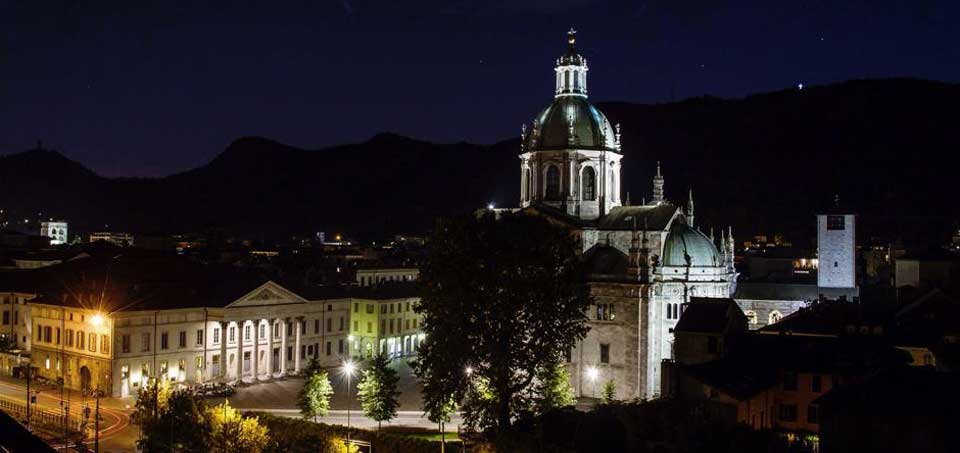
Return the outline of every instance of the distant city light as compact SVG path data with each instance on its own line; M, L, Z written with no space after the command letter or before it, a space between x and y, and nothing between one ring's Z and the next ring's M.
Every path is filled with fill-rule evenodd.
M799 82L797 86L798 90L803 90L804 88L804 84Z
M491 210L495 209L495 205L494 203L490 203L487 205L487 209L490 210Z

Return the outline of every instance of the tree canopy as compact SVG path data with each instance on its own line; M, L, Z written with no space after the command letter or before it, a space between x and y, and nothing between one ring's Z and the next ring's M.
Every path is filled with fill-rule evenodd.
M427 258L421 272L425 292L416 310L422 315L426 337L414 367L423 381L425 409L430 412L447 404L449 397L461 401L467 390L466 367L471 367L475 378L484 380L494 398L493 409L498 428L509 427L512 418L522 410L537 374L546 367L561 361L564 353L587 334L586 312L590 299L577 252L577 242L569 231L550 223L542 217L521 213L488 212L445 220L431 239Z
M315 371L307 376L303 387L298 395L297 404L304 418L316 418L320 416L326 416L329 410L331 397L334 392L326 371Z
M378 422L378 430L383 421L388 421L396 417L399 404L399 392L397 388L399 377L397 371L389 367L389 360L385 354L379 354L371 360L369 368L363 371L361 379L357 386L358 395L364 414L368 417Z

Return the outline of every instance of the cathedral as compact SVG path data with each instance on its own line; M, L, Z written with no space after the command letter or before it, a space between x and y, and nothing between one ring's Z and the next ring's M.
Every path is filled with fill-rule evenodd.
M589 283L594 300L589 313L589 334L566 356L570 374L578 396L598 397L605 382L614 381L618 399L659 397L661 361L672 358L673 329L690 297L731 297L735 289L734 248L732 234L724 232L718 242L695 226L692 192L684 208L665 198L665 182L658 162L649 162L657 167L650 199L637 206L622 198L622 163L625 158L643 159L642 153L622 146L619 125L614 126L588 101L588 62L576 49L575 31L569 31L567 51L555 62L555 99L522 131L520 204L523 211L543 216L570 229L579 239L590 272Z

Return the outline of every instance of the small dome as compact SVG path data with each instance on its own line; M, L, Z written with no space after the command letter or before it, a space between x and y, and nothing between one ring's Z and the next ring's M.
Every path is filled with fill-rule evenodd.
M684 267L688 266L699 267L715 267L722 266L723 262L716 247L710 239L702 233L688 226L683 217L675 218L665 241L662 260L663 266L673 266Z
M557 149L604 149L616 152L614 130L607 118L584 97L580 96L560 96L555 99L553 103L544 109L536 118L534 129L527 137L527 151ZM571 119L573 123L574 140L569 140Z

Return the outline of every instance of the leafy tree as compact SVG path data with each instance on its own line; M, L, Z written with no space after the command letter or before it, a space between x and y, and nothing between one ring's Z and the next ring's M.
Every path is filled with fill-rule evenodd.
M240 413L226 402L210 408L205 413L210 422L211 430L210 451L227 453L228 452L244 452L257 453L262 451L267 445L269 441L267 428L260 425L257 417L242 417Z
M310 360L305 368L302 375L308 377L321 371L322 369L319 361L316 356L310 358Z
M305 383L298 396L297 405L300 409L302 417L307 419L312 418L316 421L316 417L326 416L329 410L331 397L334 392L326 371L319 371L308 376Z
M610 404L616 401L616 385L613 379L606 381L603 387L601 397L601 404Z
M396 417L399 404L398 398L400 394L397 388L399 377L397 371L389 367L389 360L385 354L379 354L372 359L369 369L363 371L361 379L357 386L358 395L364 414L368 417L378 422L378 430L380 429L382 421L387 421Z
M460 407L463 413L464 421L464 426L471 431L482 431L487 429L496 427L497 423L496 416L496 398L486 378L471 376L470 382Z
M576 400L575 393L570 383L570 377L565 365L562 363L558 362L551 365L545 366L541 371L539 378L539 382L536 388L536 407L538 412L542 414L552 409L572 406L576 404Z
M159 427L159 420L162 413L166 408L170 392L168 382L151 379L138 391L135 410L131 418L133 423L139 425L141 433L140 438L137 442L141 450L148 451L160 451L161 435L156 434L162 431Z
M459 402L468 389L463 369L471 363L474 377L486 379L495 402L492 408L499 429L506 429L514 416L524 409L523 405L538 370L560 361L562 352L569 349L587 333L586 313L590 300L577 253L577 242L568 231L551 224L544 218L523 213L483 213L446 220L432 238L427 258L421 273L425 292L416 310L423 316L423 329L427 335L414 368L423 383L424 406L429 413L446 406L450 397Z

